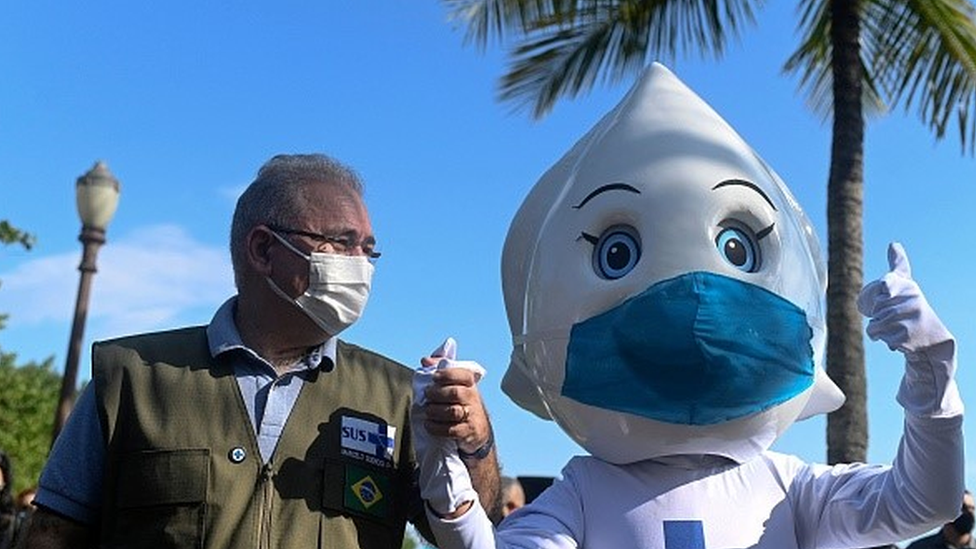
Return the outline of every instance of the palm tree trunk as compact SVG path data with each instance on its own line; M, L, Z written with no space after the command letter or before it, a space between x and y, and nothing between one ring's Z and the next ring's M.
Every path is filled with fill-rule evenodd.
M866 461L868 438L866 406L866 386L861 318L856 308L856 297L863 284L863 251L862 222L864 121L862 109L862 77L859 47L861 0L834 0L831 4L832 19L833 129L827 205L828 237L827 340L827 372L846 395L847 401L843 407L827 416L827 459L830 464Z

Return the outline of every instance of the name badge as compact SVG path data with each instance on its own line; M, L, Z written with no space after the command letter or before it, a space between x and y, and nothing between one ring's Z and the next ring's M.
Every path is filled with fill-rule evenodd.
M375 466L390 467L393 461L395 445L396 427L355 417L343 416L341 422L341 449L344 456L367 462Z

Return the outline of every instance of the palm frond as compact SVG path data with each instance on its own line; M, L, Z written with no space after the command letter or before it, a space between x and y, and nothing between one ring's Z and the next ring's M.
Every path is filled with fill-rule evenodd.
M620 66L631 64L639 67L643 62L644 51L634 54L634 49L622 46L615 39L621 35L610 24L595 24L588 28L575 27L558 31L516 48L512 55L514 59L509 70L501 79L499 98L503 101L515 103L516 110L530 106L533 117L540 118L550 111L557 100L562 96L575 97L581 90L592 88L604 64L604 59L613 51L621 51ZM627 60L623 60L624 52L629 52Z
M800 15L798 26L801 36L801 43L784 64L783 72L800 76L799 87L804 93L808 107L825 121L832 117L833 105L833 78L832 74L833 54L830 37L831 23L830 0L804 0L799 7ZM876 114L887 110L869 62L869 47L864 46L859 61L863 89L862 96L862 104L867 114Z
M510 35L517 36L525 35L539 18L570 11L573 2L565 0L443 0L448 9L448 20L463 24L466 28L465 43L474 43L480 48L484 48L494 41L502 44Z
M730 38L737 37L741 27L755 22L754 12L763 6L765 0L713 0L692 2L687 0L619 0L577 1L556 6L560 11L547 14L535 12L533 21L521 20L524 32L522 41L511 49L509 70L501 79L499 98L514 104L518 110L529 106L534 117L539 118L547 114L560 97L573 97L592 88L596 82L614 83L641 70L649 59L668 61L693 52L706 56L721 57Z
M973 116L976 103L976 12L969 0L910 0L903 2L887 2L873 0L874 8L871 12L870 38L877 43L874 55L876 74L893 105L903 100L906 111L915 107L922 122L932 130L937 138L942 138L955 116L962 148L973 155L976 133L976 120Z
M830 26L829 0L805 0L800 7L801 14L798 25L802 38L797 50L789 57L784 65L783 72L790 74L799 74L799 88L805 91L808 107L824 119L829 118L832 107L832 78L830 69L831 47L829 38Z

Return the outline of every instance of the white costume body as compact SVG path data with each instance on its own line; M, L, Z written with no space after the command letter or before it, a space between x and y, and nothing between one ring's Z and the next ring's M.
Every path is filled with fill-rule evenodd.
M624 465L611 464L594 457L576 457L562 470L562 477L534 501L506 518L493 535L490 521L479 507L453 522L430 518L441 549L459 548L484 549L492 548L687 549L856 549L904 540L931 528L918 526L918 509L937 510L946 492L958 490L952 475L943 474L958 467L957 459L962 446L961 415L937 418L908 417L902 446L893 466L807 464L795 457L769 451L739 466L729 461L725 465L667 464L650 460ZM681 545L665 540L664 521L702 521L703 545Z
M905 374L897 398L906 413L902 442L891 466L810 465L768 449L794 421L837 409L844 398L823 371L825 269L815 232L785 184L725 121L663 66L653 65L625 98L540 179L521 207L508 233L502 263L504 294L515 348L502 387L518 405L557 424L594 457L572 459L552 488L494 529L480 506L452 521L427 513L441 549L541 548L642 549L853 549L898 542L920 534L956 516L963 491L962 403L954 380L956 344L912 280L906 254L898 244L888 249L891 272L864 288L857 306L870 319L867 334L906 355ZM453 511L474 492L453 447L417 443L423 496L442 516ZM786 372L792 377L771 389L762 385ZM799 327L787 337L776 335L781 326ZM693 291L669 284L696 280ZM427 432L417 424L418 439Z

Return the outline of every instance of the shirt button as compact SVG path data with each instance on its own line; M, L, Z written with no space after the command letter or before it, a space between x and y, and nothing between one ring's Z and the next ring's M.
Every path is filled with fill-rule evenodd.
M230 461L236 464L243 462L246 458L246 452L243 448L238 446L231 449L229 453L229 457Z

